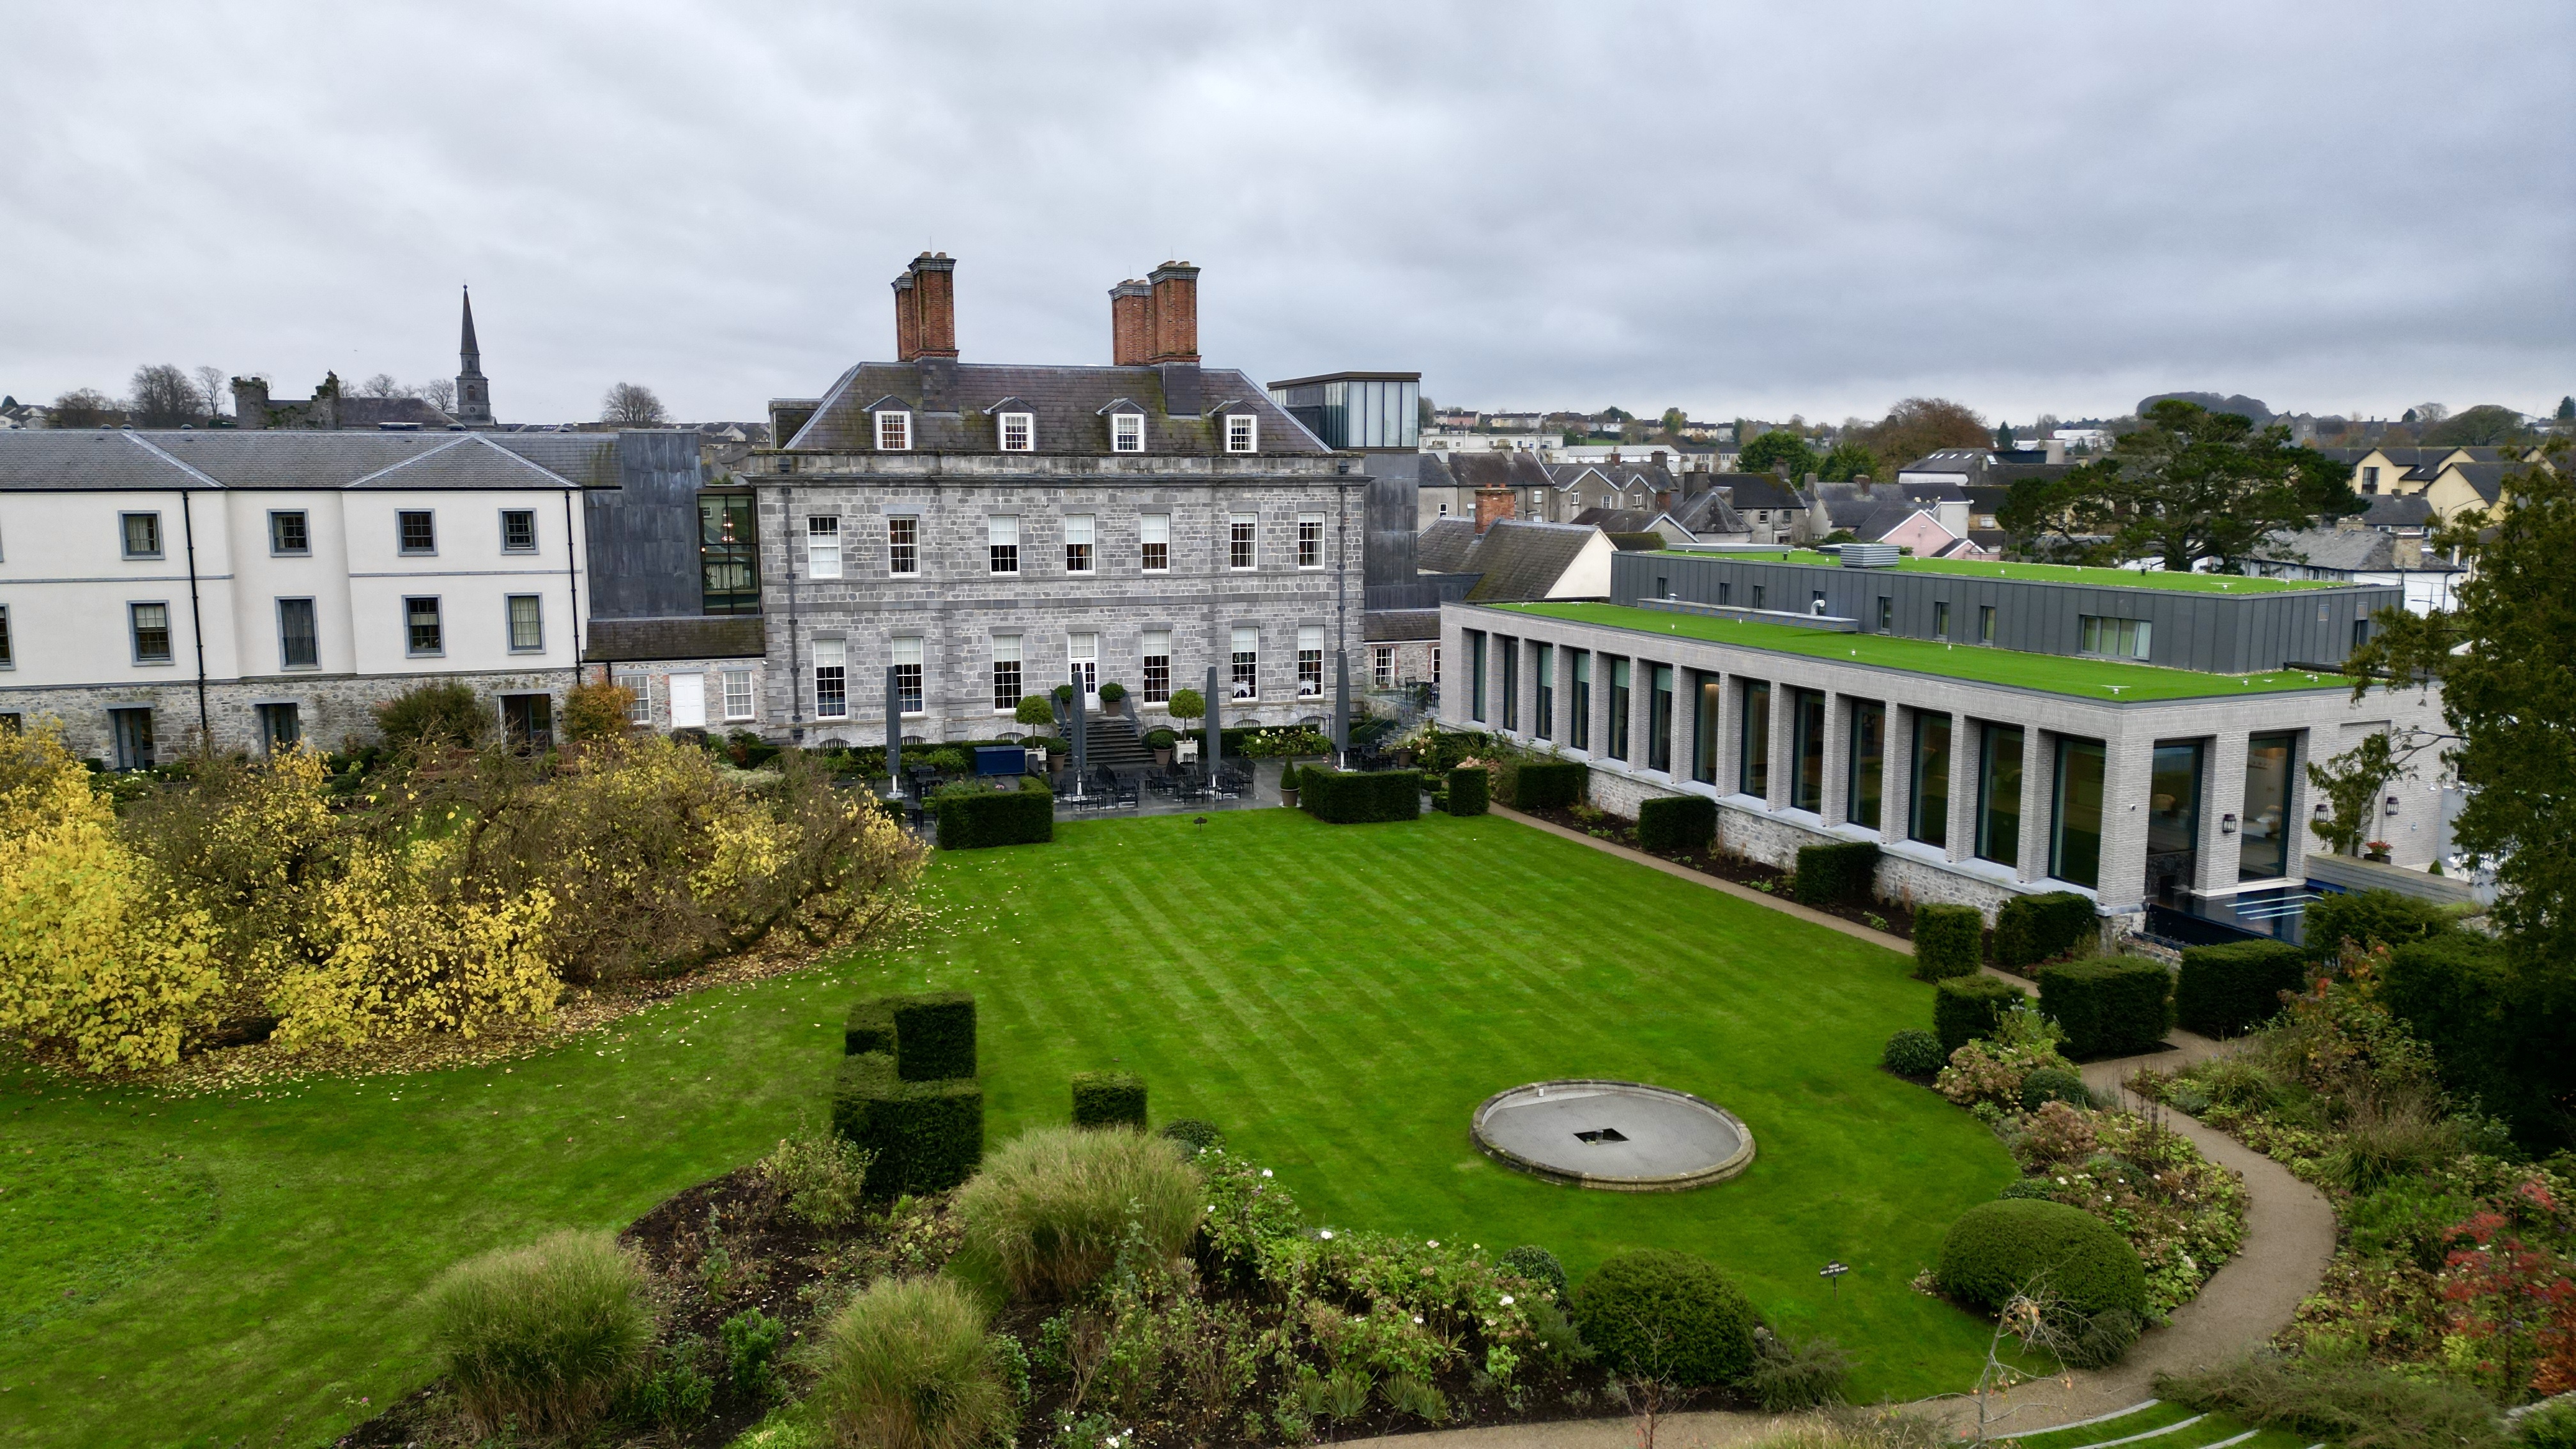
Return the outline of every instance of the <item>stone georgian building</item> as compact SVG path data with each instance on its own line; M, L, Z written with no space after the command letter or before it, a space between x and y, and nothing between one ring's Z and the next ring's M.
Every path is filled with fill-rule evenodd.
M887 668L898 670L902 736L921 742L1018 735L1017 701L1081 676L1088 693L1120 683L1150 728L1175 689L1203 689L1208 668L1218 669L1225 723L1323 720L1331 714L1337 651L1359 648L1367 476L1280 408L1242 372L1202 365L1196 340L1197 268L1174 262L1111 289L1111 366L1022 366L960 362L954 334L954 261L924 253L895 282L896 360L853 365L819 398L772 401L774 448L755 453L734 481L756 514L768 666L793 697L766 701L764 724L805 742L884 740Z

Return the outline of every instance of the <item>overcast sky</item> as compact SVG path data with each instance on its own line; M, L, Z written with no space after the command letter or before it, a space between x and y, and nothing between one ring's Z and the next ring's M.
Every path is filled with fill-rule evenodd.
M415 381L455 371L456 286L470 280L496 412L507 422L592 418L610 382L649 384L684 418L761 417L768 397L816 393L851 361L892 356L889 281L924 247L954 254L965 360L1108 362L1108 286L1174 255L1202 265L1202 351L1261 380L1342 368L1416 369L1441 403L1838 418L1937 393L2006 419L2122 413L2149 390L2247 392L2278 408L2390 415L2422 399L2547 410L2576 380L2576 4L2532 3L2030 4L1008 6L290 5L7 5L0 52L0 391L39 400L83 384L120 394L138 362L262 372L299 397L327 370Z

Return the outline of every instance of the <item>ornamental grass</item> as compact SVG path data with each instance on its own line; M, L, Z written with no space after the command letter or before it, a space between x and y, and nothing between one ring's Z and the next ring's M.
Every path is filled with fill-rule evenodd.
M564 1231L524 1247L496 1250L454 1265L434 1283L425 1296L433 1348L443 1361L467 1420L481 1433L497 1433L506 1422L523 1432L575 1435L600 1419L633 1372L654 1328L640 1264L606 1232Z
M979 1174L960 1191L955 1202L969 1249L988 1254L1018 1295L1064 1297L1088 1287L1110 1268L1131 1220L1148 1244L1166 1259L1181 1256L1197 1227L1205 1204L1201 1176L1167 1144L1131 1129L1038 1128L1024 1133L988 1155Z

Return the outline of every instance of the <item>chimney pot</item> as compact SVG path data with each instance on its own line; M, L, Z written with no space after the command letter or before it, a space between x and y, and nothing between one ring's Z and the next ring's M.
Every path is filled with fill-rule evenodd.
M1480 487L1475 494L1475 532L1481 535L1497 520L1514 518L1515 514L1515 495L1509 487Z

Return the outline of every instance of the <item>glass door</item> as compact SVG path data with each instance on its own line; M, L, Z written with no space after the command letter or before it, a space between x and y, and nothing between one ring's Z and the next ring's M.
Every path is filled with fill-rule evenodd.
M2196 864L2205 741L2161 742L2154 749L2150 784L2145 892L2150 899L2172 904L2196 889Z
M2239 879L2246 880L2282 878L2287 872L2287 846L2297 741L2295 733L2256 734L2250 738L2245 769L2240 838Z

